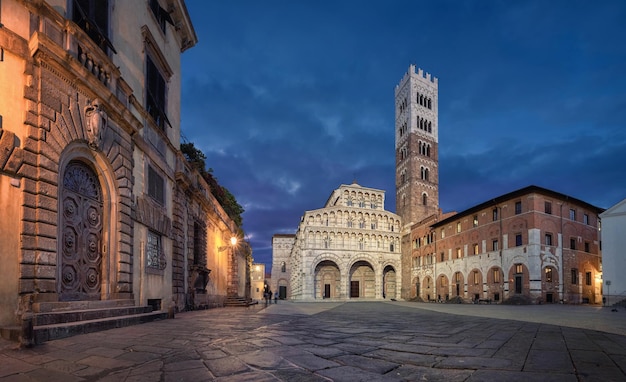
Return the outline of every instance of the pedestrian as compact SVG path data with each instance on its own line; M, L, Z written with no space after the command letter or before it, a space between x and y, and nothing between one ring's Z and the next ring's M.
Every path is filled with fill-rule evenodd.
M270 305L272 301L271 302L273 294L273 293L270 288L269 290L268 288L268 294L267 298L269 302Z
M274 303L277 304L278 296L278 292L274 293Z

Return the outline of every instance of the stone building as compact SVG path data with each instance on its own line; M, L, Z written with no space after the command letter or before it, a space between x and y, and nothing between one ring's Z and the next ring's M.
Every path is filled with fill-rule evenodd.
M295 234L274 234L272 240L272 256L271 279L271 290L279 293L279 299L288 299L291 295L291 289L289 285L291 277L291 266L289 260L289 256L293 247L296 236Z
M323 208L305 212L298 227L288 259L285 263L290 275L290 287L289 298L297 300L336 299L340 300L362 298L372 299L395 298L400 296L400 230L401 226L399 216L384 210L384 191L364 187L354 183L350 185L342 185L331 194ZM287 244L293 239L285 237L283 241Z
M600 214L602 221L601 239L602 243L603 283L603 296L606 300L607 305L612 305L618 303L623 303L626 298L626 280L622 277L626 271L626 198Z
M180 132L181 53L197 44L197 39L183 0L109 1L95 0L3 0L0 4L0 192L0 205L5 217L0 223L0 326L16 324L26 312L92 307L151 306L155 309L184 309L200 299L204 305L222 304L227 294L246 294L246 274L251 249L244 245L230 247L227 243L239 231L211 195L205 181L187 165L179 149Z

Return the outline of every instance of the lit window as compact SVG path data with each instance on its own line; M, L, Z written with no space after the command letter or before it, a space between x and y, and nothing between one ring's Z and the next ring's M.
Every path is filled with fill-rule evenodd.
M552 282L553 280L553 271L551 267L546 267L545 270L545 281L548 282Z
M461 231L461 222L457 222L457 233L460 233Z
M523 273L523 265L521 264L515 264L515 272L516 274L520 274Z
M458 259L462 258L462 255L461 248L457 248L456 250L457 258Z
M480 279L480 273L477 271L476 271L473 273L474 283L476 285L480 284L481 280Z
M479 246L476 242L473 246L473 254L476 255L479 253Z
M473 227L477 227L478 225L478 216L476 215L474 215L473 220Z
M493 271L493 275L494 283L499 283L501 278L499 269L494 269Z

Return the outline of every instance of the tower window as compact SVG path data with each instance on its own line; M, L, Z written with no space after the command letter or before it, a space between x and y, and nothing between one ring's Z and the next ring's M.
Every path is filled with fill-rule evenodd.
M425 192L423 195L422 193L422 203L425 207L427 204L427 200L428 198Z

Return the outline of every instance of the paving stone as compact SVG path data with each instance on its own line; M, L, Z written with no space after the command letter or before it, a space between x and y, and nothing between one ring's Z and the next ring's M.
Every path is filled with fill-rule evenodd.
M51 369L58 371L70 374L72 374L80 370L88 368L88 366L71 362L64 360L55 360L44 364L44 368Z
M241 361L254 368L267 369L271 370L273 369L290 368L294 366L287 361L281 356L277 354L270 351L264 350L259 350L257 351L251 352L239 355L238 357Z
M193 369L180 370L169 372L165 372L163 380L165 382L197 382L214 381L215 377L208 369L204 368L195 368Z
M406 381L434 381L459 382L468 380L468 377L473 374L473 370L463 370L441 369L409 365L404 365L388 373L396 377ZM495 378L489 382L503 380L503 379Z
M541 371L561 373L573 373L575 370L569 355L567 352L561 351L535 350L531 350L528 355L528 357L524 365L523 371Z
M394 362L390 362L378 359L360 356L358 355L345 355L343 356L336 357L332 359L332 360L344 365L358 367L364 370L373 372L379 374L383 374L387 373L396 368L400 366L400 364Z
M169 363L165 364L163 369L167 372L177 371L181 370L199 368L205 368L205 365L203 361L199 359L195 360L187 360Z
M235 357L226 357L224 358L208 360L204 361L209 370L216 376L227 376L244 372L249 371L249 367L243 362L239 359Z
M435 367L440 368L471 369L514 369L515 367L508 359L485 357L460 357L457 356L453 357L449 357L445 358L435 365Z
M317 371L317 374L331 379L335 381L356 382L397 381L402 381L402 379L398 377L386 375L381 375L376 373L365 371L359 368L348 366L342 366Z
M490 382L497 381L520 382L526 382L530 381L537 382L574 382L578 380L575 374L568 374L545 372L538 373L536 372L521 372L498 370L477 370L476 372L472 373L467 382Z
M29 363L6 356L0 355L0 377L8 376L20 373L25 373L38 368L38 367Z
M567 314L567 321L572 323L576 311L599 314L598 309L550 306L545 321L526 322L521 319L543 319L540 312L547 307L522 307L490 306L488 310L466 305L370 302L333 303L330 310L327 303L301 304L286 303L259 310L239 310L219 309L181 313L174 319L57 340L29 349L16 350L0 343L0 382L33 380L46 382L81 380L115 382L153 380L163 381L186 380L251 381L408 380L479 381L483 380L594 381L626 380L626 332L615 334L592 330L584 327L599 326L620 330L626 326L619 323L581 321L578 329L553 325L561 307ZM456 312L486 312L493 316L500 312L514 312L515 320L452 314ZM289 314L288 310L296 311L304 305L308 314ZM433 306L446 312L427 311L423 306ZM598 320L619 319L615 316L599 316Z
M285 358L297 365L302 367L310 371L314 371L332 367L336 367L341 366L335 362L330 361L312 354L304 354L302 355L286 356Z

